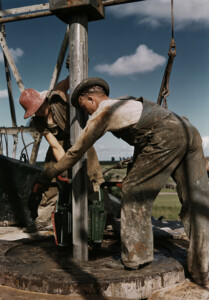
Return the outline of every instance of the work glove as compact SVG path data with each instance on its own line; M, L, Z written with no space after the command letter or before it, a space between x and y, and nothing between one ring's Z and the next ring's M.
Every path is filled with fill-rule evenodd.
M50 186L52 178L56 177L58 174L58 180L63 181L68 181L70 180L66 177L67 173L68 172L63 172L61 175L59 174L57 169L53 166L55 165L50 163L48 166L42 173L35 181L33 188L33 192L35 193L39 192L43 192L43 190L45 190Z
M45 173L46 172L42 172L40 176L36 178L34 183L32 191L34 191L32 192L36 194L38 193L42 193L44 191L50 186L51 180Z
M46 169L36 178L32 189L33 193L41 193L46 190L50 186L52 178L56 176L56 174L55 174L57 170L54 168L54 164L50 163Z
M65 171L64 171L59 175L57 176L57 180L63 182L69 183L69 179L68 172L67 170Z

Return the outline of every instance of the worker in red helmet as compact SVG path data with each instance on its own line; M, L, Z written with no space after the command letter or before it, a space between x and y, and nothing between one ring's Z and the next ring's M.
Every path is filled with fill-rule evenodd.
M31 89L27 89L22 92L20 98L20 103L25 110L24 119L26 119L30 117L36 113L45 101L47 97L48 91L39 92L35 90L30 88Z
M69 87L69 77L66 78L58 83L54 91L49 95L48 91L39 92L33 89L27 89L21 93L19 101L22 106L25 110L24 119L31 117L31 126L35 127L36 130L45 137L50 146L46 155L44 169L60 160L70 146L70 132L68 119L69 113L68 93ZM57 187L49 187L42 193L42 199L38 208L38 216L34 223L28 225L24 230L26 232L32 232L44 230L52 230L51 214L54 210L54 206L57 200ZM87 161L89 197L98 197L99 189L100 185L104 180L101 169L99 164L97 155L93 147L87 152ZM68 176L67 172L65 172L65 176Z

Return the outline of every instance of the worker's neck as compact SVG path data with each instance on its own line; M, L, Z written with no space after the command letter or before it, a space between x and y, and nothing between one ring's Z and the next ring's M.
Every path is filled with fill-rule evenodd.
M101 96L97 97L97 100L98 104L102 102L103 101L105 101L109 99L110 98L105 95L99 95Z

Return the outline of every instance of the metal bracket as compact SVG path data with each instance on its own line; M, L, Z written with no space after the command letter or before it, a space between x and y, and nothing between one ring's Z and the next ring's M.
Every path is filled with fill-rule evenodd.
M40 144L42 139L42 135L40 133L36 132L35 134L32 132L30 132L34 140L33 148L32 149L30 159L30 164L35 164L37 157Z
M59 18L66 23L69 23L69 18L70 14L79 13L79 14L83 13L87 14L88 18L88 21L93 21L97 20L104 19L104 8L102 2L102 0L71 0L73 1L65 0L50 0L49 3L49 10Z

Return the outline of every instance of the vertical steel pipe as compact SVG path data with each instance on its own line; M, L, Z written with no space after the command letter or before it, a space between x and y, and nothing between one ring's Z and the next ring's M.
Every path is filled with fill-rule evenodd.
M88 261L88 209L87 186L86 155L72 168L72 206L73 214L72 212L73 227L72 231L73 253L73 258L80 261ZM70 99L74 89L83 79L88 77L88 22L87 15L83 13L69 15L69 51L70 87ZM70 104L70 127L71 143L73 144L80 133L86 122L86 118L83 112L77 110Z

